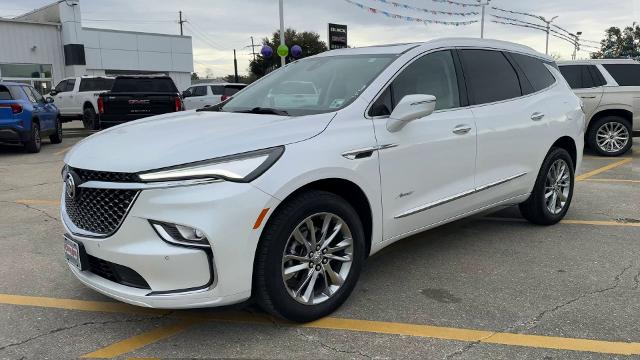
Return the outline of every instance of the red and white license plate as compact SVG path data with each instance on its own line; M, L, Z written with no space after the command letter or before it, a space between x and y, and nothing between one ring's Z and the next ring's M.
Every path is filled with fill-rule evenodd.
M80 244L72 240L65 236L64 239L64 250L65 258L68 262L76 267L80 270L82 270L81 255L81 249Z

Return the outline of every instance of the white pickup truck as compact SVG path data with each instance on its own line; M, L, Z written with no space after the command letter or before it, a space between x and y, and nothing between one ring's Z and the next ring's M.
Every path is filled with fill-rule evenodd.
M82 119L85 128L94 130L98 129L99 121L96 121L98 116L98 110L97 100L100 93L110 90L113 84L114 78L103 76L99 77L91 76L80 76L82 77L68 78L61 81L47 96L55 99L55 103L59 110L62 121L69 121L78 119Z
M585 134L586 143L595 151L604 156L618 156L627 152L632 146L633 141L632 136L634 131L640 131L640 62L629 59L607 59L603 60L583 60L557 63L561 72L573 90L582 100L584 104L584 110L588 124Z

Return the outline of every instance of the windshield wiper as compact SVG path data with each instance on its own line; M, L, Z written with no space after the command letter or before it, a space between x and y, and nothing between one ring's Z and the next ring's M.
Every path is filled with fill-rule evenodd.
M264 114L271 114L276 115L287 116L290 114L286 111L273 108L263 107L256 107L254 108L245 110L233 111L231 112L242 113Z

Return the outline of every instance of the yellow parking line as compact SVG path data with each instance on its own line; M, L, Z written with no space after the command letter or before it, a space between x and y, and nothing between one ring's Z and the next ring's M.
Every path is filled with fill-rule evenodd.
M54 206L60 205L60 200L48 200L28 199L23 199L19 200L13 201L18 204L29 205L56 205Z
M617 226L636 227L640 227L640 223L630 222L608 221L597 221L593 220L589 221L579 220L562 220L561 223L566 224L584 225L607 226Z
M640 183L640 180L620 179L598 179L588 178L590 179L586 179L583 181L594 182L610 182L629 183Z
M190 319L183 319L178 322L149 331L112 344L96 351L81 356L81 358L113 358L133 351L174 335L204 320Z
M64 154L71 149L74 145L70 145L72 146L69 146L59 151L54 153L55 156Z
M575 180L578 181L583 181L587 179L596 175L615 168L626 164L632 161L632 158L625 158L611 164L607 165L586 173L576 176Z
M624 355L640 355L640 342L627 342L605 341L592 339L570 338L536 335L509 333L481 330L400 323L339 318L328 317L306 324L295 324L274 320L267 316L236 312L212 313L185 311L169 316L182 320L176 324L154 330L117 343L87 355L84 357L115 356L123 355L128 348L133 350L175 334L202 320L258 324L270 324L276 322L284 326L385 334L470 342L480 342L493 344L600 353ZM89 311L100 311L129 313L138 308L120 303L48 298L0 294L0 304L7 304Z

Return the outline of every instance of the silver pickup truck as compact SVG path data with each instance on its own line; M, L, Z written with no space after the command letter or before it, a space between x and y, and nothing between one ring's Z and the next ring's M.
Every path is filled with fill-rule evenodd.
M595 151L604 156L618 156L624 154L631 148L633 131L640 131L640 62L629 59L607 59L603 60L586 60L563 62L558 63L561 72L571 87L584 103L584 110L588 125L585 135L586 143Z

